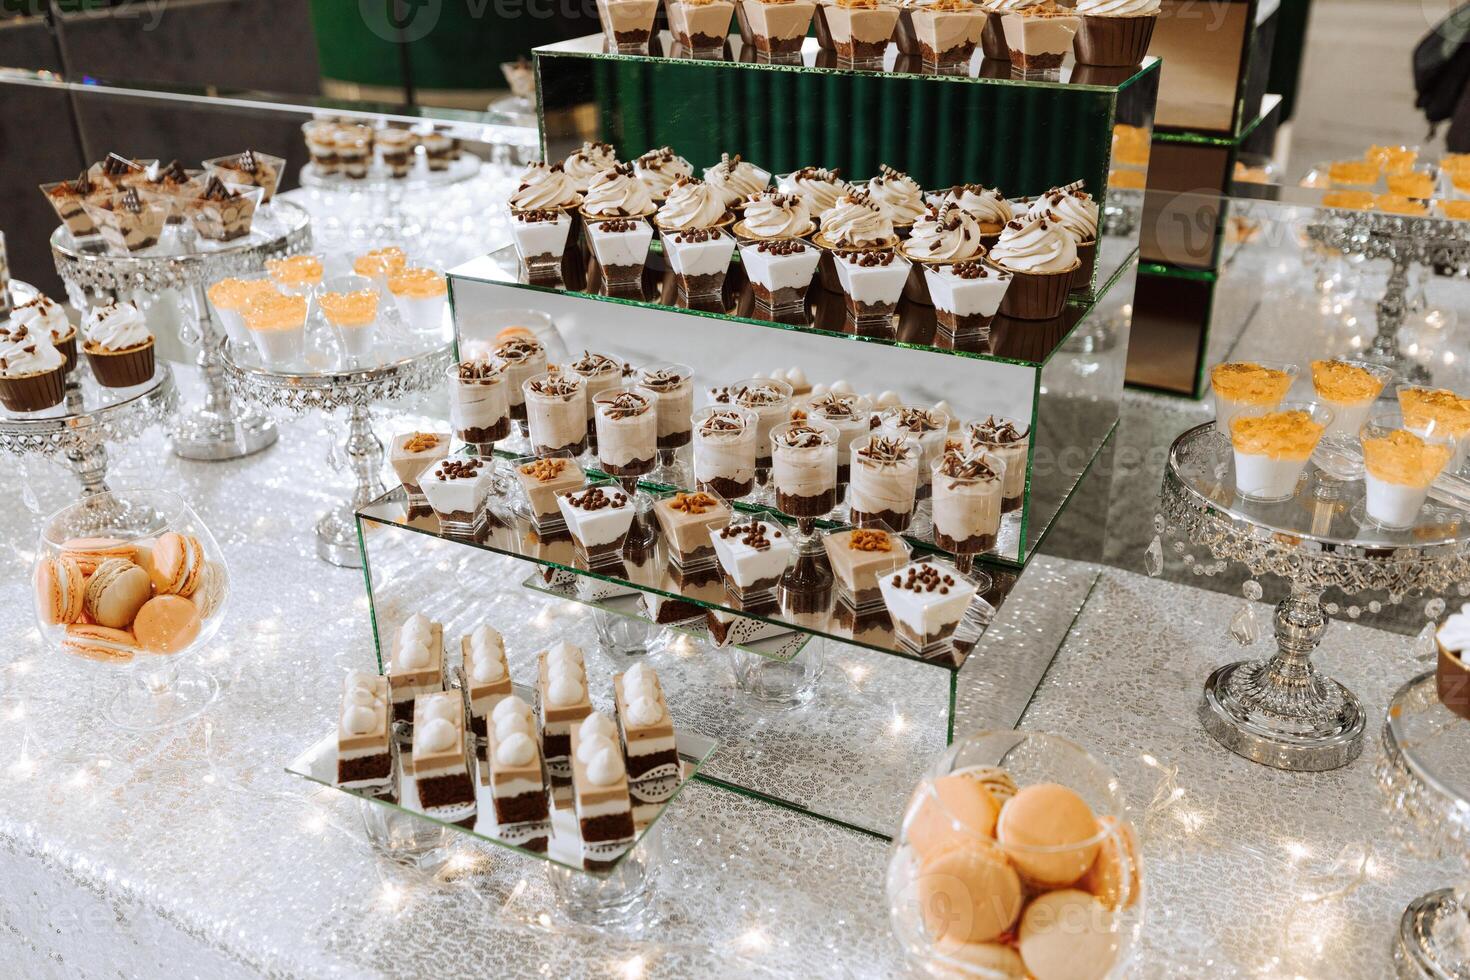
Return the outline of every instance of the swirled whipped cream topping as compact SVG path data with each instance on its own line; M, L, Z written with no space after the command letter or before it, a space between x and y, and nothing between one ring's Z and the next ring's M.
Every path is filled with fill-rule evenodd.
M87 344L98 349L115 352L137 347L152 341L153 337L143 316L131 302L124 301L95 308L88 313L84 320L83 327Z
M770 173L741 158L739 154L724 153L719 163L704 171L704 180L725 194L726 203L730 205L765 190L769 183Z
M880 165L880 174L872 178L867 185L870 197L883 208L895 225L911 225L925 213L922 188L909 176L886 165Z
M764 239L783 239L804 237L815 229L806 200L796 195L769 192L755 195L749 198L744 210L743 226L751 236Z
M1149 16L1159 14L1161 7L1161 0L1077 0L1076 13L1081 16L1118 17Z
M987 10L1001 12L1011 12L1020 11L1032 7L1039 6L1048 0L986 0L984 5Z
M908 257L924 261L950 263L979 258L984 252L981 242L981 230L978 222L972 214L956 205L947 204L936 211L932 210L915 223L909 239L903 243L902 250Z
M730 216L723 193L699 178L690 176L681 178L671 186L665 201L658 211L656 221L661 228L672 230L687 230L711 228L727 220Z
M1049 212L1039 216L1014 219L1005 226L997 243L990 251L990 258L1005 268L1024 273L1059 274L1073 269L1078 262L1076 241Z
M1038 217L1049 210L1059 224L1080 243L1096 241L1098 229L1099 208L1089 194L1079 190L1053 189L1034 202L1029 208L1028 217Z
M954 204L973 215L984 226L991 226L994 230L989 234L996 234L1013 216L1010 206L999 188L987 188L979 184L963 184L952 186L942 197L943 203Z
M805 199L811 211L819 214L834 206L842 194L848 190L850 185L840 177L840 170L815 167L805 167L783 176L778 179L778 189L784 193L798 195Z
M63 363L63 356L51 342L47 333L40 331L33 331L22 325L6 330L0 330L0 377L13 378L53 371Z
M634 161L635 174L647 185L652 196L661 199L667 196L674 184L681 178L693 175L693 165L686 159L678 155L668 146L646 152Z
M582 207L584 213L595 216L610 217L632 217L648 215L654 212L655 206L646 185L635 176L632 165L620 164L596 175L587 188Z
M831 245L844 248L855 247L876 247L892 245L897 238L891 217L864 191L851 191L842 196L834 207L821 214L821 234Z
M1445 650L1455 653L1460 653L1470 648L1470 603L1466 603L1457 613L1451 613L1437 630L1437 638L1440 644Z
M549 164L537 162L529 165L520 176L516 190L511 193L508 204L515 210L522 211L564 208L574 206L579 202L579 192L573 180L566 172L563 164Z
M583 147L569 155L563 163L565 172L572 181L575 188L580 191L585 191L594 177L618 164L614 147L610 144L602 142L584 142Z
M61 306L45 296L38 295L32 299L14 309L10 319L11 330L23 326L32 332L49 338L52 343L58 343L73 333L74 329Z

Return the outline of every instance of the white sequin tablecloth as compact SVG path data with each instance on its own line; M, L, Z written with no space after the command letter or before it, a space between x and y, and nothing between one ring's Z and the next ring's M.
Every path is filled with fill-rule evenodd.
M426 879L379 861L365 843L350 801L284 773L283 764L330 726L343 669L372 662L363 575L316 561L308 531L313 515L345 493L349 479L328 469L319 419L285 424L279 445L255 458L219 464L180 461L155 437L116 452L112 485L158 485L190 497L227 551L235 584L228 621L204 659L225 684L221 699L205 717L165 737L126 737L108 729L96 713L110 681L43 648L32 617L28 573L40 516L73 493L67 475L47 465L0 465L4 546L0 553L0 829L0 973L31 976L709 976L894 976L904 969L887 923L882 885L888 847L879 839L707 785L691 785L667 817L667 859L652 920L639 935L606 934L560 921L539 864L466 844L445 873ZM1214 746L1195 722L1195 702L1210 667L1238 654L1223 638L1239 599L1105 570L1022 724L1075 737L1112 766L1141 812L1150 915L1134 972L1141 976L1378 978L1389 973L1389 941L1404 904L1420 893L1453 882L1456 865L1415 859L1394 834L1371 773L1377 741L1350 767L1327 774L1289 774L1252 765ZM1374 733L1393 688L1418 670L1405 637L1334 623L1323 646L1321 661L1370 705ZM585 619L567 618L567 630L589 631Z

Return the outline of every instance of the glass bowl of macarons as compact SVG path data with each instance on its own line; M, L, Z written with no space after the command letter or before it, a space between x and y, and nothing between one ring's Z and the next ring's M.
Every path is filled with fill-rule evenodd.
M220 547L204 523L182 497L164 490L121 490L92 494L48 517L43 524L33 574L36 618L43 636L59 652L77 664L113 670L118 679L116 692L105 709L106 718L122 729L144 731L170 726L196 716L216 698L219 686L212 676L188 661L211 641L222 624L228 603L229 575Z
M938 760L912 794L889 861L887 888L891 922L911 961L932 976L985 978L989 980L1096 980L1124 976L1143 921L1142 870L1136 836L1115 777L1083 748L1061 737L1022 731L981 732L953 744Z

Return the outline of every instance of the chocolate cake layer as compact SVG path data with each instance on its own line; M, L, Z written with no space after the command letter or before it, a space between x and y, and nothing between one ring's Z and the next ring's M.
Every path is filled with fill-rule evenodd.
M790 517L817 517L825 514L832 510L836 503L836 488L814 495L805 496L785 493L778 487L776 493L777 509Z
M757 301L766 307L774 309L799 306L805 301L805 290L797 287L782 287L773 291L758 282L751 282L751 289Z
M533 454L543 457L569 454L574 457L580 455L587 449L587 440L585 436L580 441L555 447L547 446L537 443L533 443Z
M338 783L385 779L391 778L392 772L391 753L386 752L377 755L338 760L337 779Z
M736 499L746 496L753 490L755 483L754 479L739 481L723 477L715 477L708 480L699 480L699 489L712 491L727 499Z
M550 809L545 792L520 793L512 797L494 797L493 800L497 823L501 825L524 823L549 819Z
M962 44L937 53L930 44L920 41L920 51L923 63L931 65L948 64L955 64L968 61L973 53L974 43Z
M656 443L658 450L675 450L689 444L692 440L692 430L687 430L657 436Z
M1003 498L1001 509L1002 513L1010 513L1020 509L1022 505L1023 499L1021 496Z
M1064 54L1056 53L1042 53L1029 55L1012 47L1010 51L1010 57L1013 67L1025 70L1043 70L1060 69L1064 59Z
M888 529L897 532L906 530L911 522L911 513L900 513L888 509L872 512L866 512L854 508L851 512L852 522L859 527L871 527L881 524L885 525Z
M631 810L621 813L609 813L579 821L582 839L589 843L626 841L632 839L635 833Z
M679 763L677 751L673 749L642 755L628 755L626 763L627 774L630 782L635 782L648 772L661 766L673 765L677 771Z
M427 809L473 804L476 798L467 770L466 772L426 778L417 780L418 794L422 805Z
M614 476L640 476L651 472L654 468L655 460L653 456L645 459L634 459L625 464L613 464L603 461L599 461L599 466L604 472Z
M480 444L498 442L508 437L510 432L510 418L504 418L489 426L473 426L460 429L455 432L459 439L467 443Z
M934 542L937 547L954 554L977 554L991 550L996 544L997 536L993 534L972 536L964 539L957 539L941 532L936 528L934 532Z

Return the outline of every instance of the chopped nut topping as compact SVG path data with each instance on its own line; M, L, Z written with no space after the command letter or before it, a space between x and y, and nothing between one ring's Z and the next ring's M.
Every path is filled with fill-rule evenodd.
M406 439L403 446L404 451L411 453L417 453L436 448L440 443L440 437L434 433L414 432Z
M718 501L705 492L687 493L679 492L671 501L669 505L670 509L691 515L700 515L718 506Z
M568 459L551 457L540 459L530 463L524 464L519 468L520 472L535 479L541 483L549 482L559 476L567 469Z
M848 541L848 546L850 550L865 552L892 552L892 543L890 537L885 531L873 529L858 529L851 532Z

